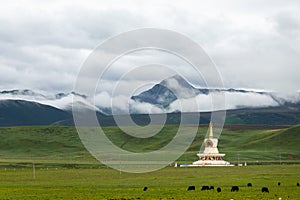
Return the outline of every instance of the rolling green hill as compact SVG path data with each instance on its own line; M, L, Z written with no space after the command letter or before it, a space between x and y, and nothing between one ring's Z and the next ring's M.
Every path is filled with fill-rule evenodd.
M33 127L4 127L0 128L0 165L26 166L28 163L35 162L41 165L71 166L84 165L98 165L99 163L87 152L82 144L74 127L60 127L56 126L42 127L37 126ZM219 149L221 153L226 153L225 159L233 163L240 162L251 162L255 163L270 162L300 162L300 126L294 126L289 128L285 128L256 126L229 126L223 130L219 142ZM166 145L174 136L177 130L178 126L174 125L166 125L160 133L148 139L135 138L125 134L117 127L103 127L108 138L116 145L126 150L134 152L146 152L158 149ZM197 159L196 154L199 150L207 129L206 125L199 128L197 136L187 152L177 160L182 163L190 163Z
M300 125L296 126L293 126L289 128L279 129L252 130L237 130L233 131L229 130L224 130L221 136L220 145L219 144L220 149L224 149L224 153L227 153L227 158L230 160L253 161L257 162L264 161L273 161L277 162L284 161L293 161L300 160L300 150L299 146L300 142Z

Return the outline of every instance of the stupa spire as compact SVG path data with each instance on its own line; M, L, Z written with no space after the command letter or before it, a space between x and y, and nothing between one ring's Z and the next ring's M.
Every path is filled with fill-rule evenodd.
M213 138L213 126L212 122L210 122L209 127L209 137L210 139Z

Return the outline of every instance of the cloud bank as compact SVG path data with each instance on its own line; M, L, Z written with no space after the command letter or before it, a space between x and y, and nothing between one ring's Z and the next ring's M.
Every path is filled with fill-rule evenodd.
M241 1L233 0L222 2L214 0L209 2L192 0L187 2L161 1L155 0L150 2L134 0L126 1L95 1L83 2L78 0L72 1L11 1L0 4L0 75L0 90L19 89L29 89L53 93L72 91L74 82L82 64L95 47L107 39L125 31L147 27L170 29L184 34L201 45L217 66L222 77L226 88L244 88L285 93L284 97L299 91L300 80L298 76L300 71L300 1L265 1L251 0ZM182 73L190 79L192 84L203 87L204 82L198 78L188 66L168 55L155 53L141 52L120 61L110 72L99 87L98 96L101 100L104 107L108 106L108 99L115 87L115 83L123 73L131 69L131 67L149 63L158 63L182 69ZM124 91L132 88L139 90L152 87L156 82L170 76L169 72L154 68L147 71L145 68L130 79L124 79ZM231 108L240 105L277 105L271 99L256 95L248 96L244 95L236 96L227 95L227 107ZM148 105L135 105L141 111L152 110L159 113L159 108ZM204 105L210 99L204 96L198 96L197 101ZM130 104L129 100L123 98L118 93L120 104ZM176 110L175 101L169 111ZM183 103L190 104L188 99L183 99ZM215 77L204 77L211 80Z

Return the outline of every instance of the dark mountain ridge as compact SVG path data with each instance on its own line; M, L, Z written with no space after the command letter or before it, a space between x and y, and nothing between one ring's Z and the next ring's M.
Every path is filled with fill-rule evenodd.
M74 125L72 113L69 111L61 110L51 106L23 100L0 100L0 126L20 126L43 125L63 125L72 126ZM288 104L276 107L258 108L246 108L231 110L227 110L226 120L226 124L264 125L289 125L300 124L300 104ZM138 125L146 125L150 122L150 118L148 114L132 114L130 115L121 115L122 118L131 117ZM97 111L98 120L101 126L115 126L116 124L113 116L109 116ZM167 116L166 124L180 124L181 114L180 112L176 113L168 113ZM210 122L211 112L204 112L200 114L199 124L206 124ZM152 114L156 116L161 114Z
M72 118L72 114L66 111L61 110L54 107L33 102L29 101L19 100L0 100L0 126L16 126L39 125L49 125L55 122Z

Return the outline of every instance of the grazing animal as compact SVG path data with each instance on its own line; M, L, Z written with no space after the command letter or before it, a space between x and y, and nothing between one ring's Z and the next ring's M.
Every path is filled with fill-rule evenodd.
M232 192L238 192L239 191L239 187L237 186L232 186L231 191Z
M188 187L187 191L194 190L195 190L195 186L188 186Z
M147 191L148 189L148 187L144 187L143 190L143 191Z
M214 186L210 186L209 190L210 188L210 190L214 190Z
M208 186L202 186L201 191L206 190L210 190L210 187Z
M298 184L297 182L297 186L300 186L299 182Z
M269 189L266 187L262 187L262 192L266 192L269 193Z
M278 182L278 186L282 185L280 184L282 183Z
M220 191L221 193L221 188L219 186L217 189L218 194Z
M252 187L252 183L248 183L247 186L248 187Z

